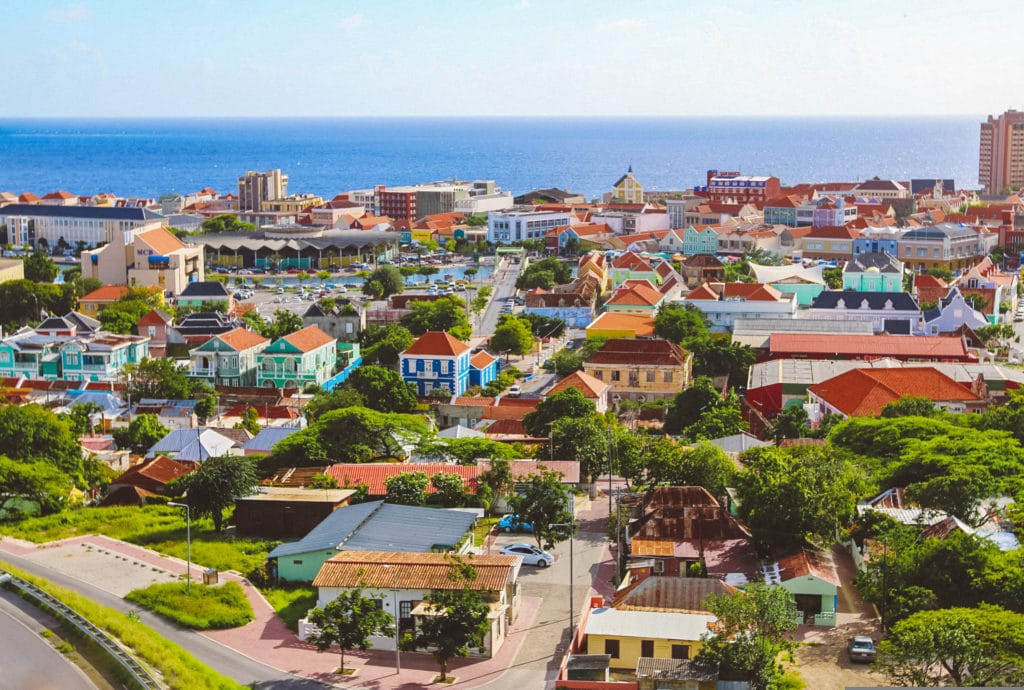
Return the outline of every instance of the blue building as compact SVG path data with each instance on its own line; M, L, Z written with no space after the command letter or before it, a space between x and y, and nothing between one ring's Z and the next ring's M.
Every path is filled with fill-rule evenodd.
M446 388L454 395L462 395L470 384L470 350L469 346L443 331L428 331L421 336L405 351L400 355L400 369L403 380L416 385L418 394L422 396L429 394L432 390Z
M492 381L496 379L498 375L499 363L498 359L486 351L482 351L473 355L470 359L470 365L469 380L470 386L485 386Z

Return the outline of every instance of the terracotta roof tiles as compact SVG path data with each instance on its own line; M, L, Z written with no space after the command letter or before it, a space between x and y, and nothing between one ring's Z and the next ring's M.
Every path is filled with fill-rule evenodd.
M402 355L418 355L457 356L469 350L469 346L444 331L428 331L419 337Z
M235 350L239 351L246 350L264 343L270 342L269 340L260 334L242 327L238 327L217 336L215 336L230 346Z
M284 337L284 340L305 353L326 345L335 341L336 339L314 325L310 325Z

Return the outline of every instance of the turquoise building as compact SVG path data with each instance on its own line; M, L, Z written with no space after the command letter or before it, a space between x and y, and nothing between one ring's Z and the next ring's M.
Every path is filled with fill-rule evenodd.
M257 386L266 387L304 389L308 383L320 387L334 375L337 364L337 339L326 333L316 326L310 325L294 333L281 337L258 355Z

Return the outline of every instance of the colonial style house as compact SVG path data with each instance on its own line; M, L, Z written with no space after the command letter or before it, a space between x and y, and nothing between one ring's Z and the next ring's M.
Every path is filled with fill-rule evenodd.
M484 350L471 355L470 361L469 382L470 386L485 386L498 377L499 359Z
M233 297L222 282L216 281L202 281L189 283L179 295L177 299L178 308L186 308L199 311L204 310L208 311L222 309L229 312L234 304Z
M307 384L313 384L318 387L333 376L337 361L336 339L315 326L311 325L279 339L259 353L257 358L258 362L257 385L262 387L291 388L304 389Z
M587 375L611 386L611 400L628 399L641 402L672 397L691 384L693 355L670 341L661 339L640 339L616 338L607 342L584 362L584 370Z
M904 264L891 254L880 252L867 252L858 254L845 264L842 271L843 285L843 290L848 290L870 292L901 292L903 288Z
M853 255L854 240L860 235L859 231L843 226L836 227L819 227L815 228L803 238L802 247L804 258L834 261L848 261Z
M945 335L957 333L965 326L975 331L990 324L985 314L974 308L973 301L960 292L957 287L951 287L945 297L936 302L935 306L924 312L922 332L926 335Z
M648 315L655 315L666 296L648 281L635 279L626 281L611 294L605 304L605 311L610 312L615 312Z
M303 322L308 325L314 325L335 338L340 342L358 342L360 336L366 325L366 315L365 310L346 300L340 300L331 310L324 310L319 303L314 302L302 315Z
M692 288L707 282L720 282L724 280L724 266L720 260L712 254L689 255L681 264L681 273L688 288Z
M862 291L824 291L812 303L808 311L808 318L820 320L849 321L866 321L871 322L876 333L884 332L896 335L909 335L920 330L922 315L919 305L910 294L898 291L880 291L876 292Z
M586 398L594 402L597 414L604 414L609 408L610 392L612 388L611 384L596 378L582 371L575 371L559 381L546 392L544 396L549 397L570 388L576 389Z
M971 301L980 312L984 313L990 323L998 322L1001 305L1007 305L1011 313L1016 309L1018 277L1016 272L1003 272L987 255L958 278L955 284L968 299L975 297Z
M719 236L713 227L707 225L698 227L689 224L683 233L682 249L682 253L689 257L700 255L714 255L717 253L719 244Z
M979 381L967 387L932 367L919 366L893 369L860 368L851 370L809 387L808 396L812 410L811 420L821 419L827 412L847 417L857 416L878 417L886 405L897 401L904 396L925 397L945 411L957 413L985 411L987 405L984 383Z
M934 268L944 268L954 271L970 268L985 256L984 244L977 232L972 228L950 223L940 223L935 225L913 228L902 235L898 242L898 256L910 269L922 271Z
M214 386L257 386L258 354L270 345L270 340L255 332L241 327L226 332L209 338L206 342L190 351L191 364L189 373L190 377L202 379Z
M706 283L690 292L684 299L685 303L694 305L704 313L711 331L716 332L731 332L734 321L739 318L749 319L786 317L795 318L798 305L796 293L784 294L772 286L758 283L737 283Z
M150 356L154 358L162 358L166 356L169 331L173 324L173 318L163 310L153 309L142 317L136 325L136 335L149 337L149 344Z
M415 384L419 395L425 396L435 389L447 388L451 395L461 396L469 385L470 367L470 347L447 333L440 331L429 331L418 338L407 350L400 354L400 369L403 380Z

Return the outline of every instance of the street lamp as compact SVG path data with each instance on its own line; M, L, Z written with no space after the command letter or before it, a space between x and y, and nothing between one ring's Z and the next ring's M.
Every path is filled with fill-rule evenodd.
M188 593L190 592L191 572L191 548L190 525L190 507L188 504L175 502L167 502L168 506L185 508L186 512L187 528L187 568L186 591Z
M571 521L567 523L553 523L549 527L560 528L569 528L569 617L570 647L571 649L574 633L574 619L575 615L574 600L574 571L573 562L574 544L573 537L576 525L574 518L574 511L570 508Z

